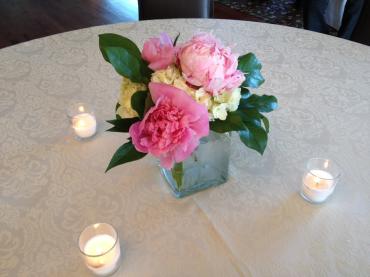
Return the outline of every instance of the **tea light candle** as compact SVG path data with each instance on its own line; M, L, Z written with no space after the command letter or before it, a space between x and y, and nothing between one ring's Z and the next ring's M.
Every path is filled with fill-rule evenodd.
M104 223L98 223L88 227L82 232L80 236L79 243L80 249L86 265L95 275L102 276L106 276L110 275L115 272L118 268L121 255L120 250L120 246L117 234L113 227L111 225Z
M92 137L96 133L97 127L97 122L95 117L93 113L86 103L74 103L70 105L69 104L68 115L71 121L72 127L77 137L83 139Z
M333 176L329 173L325 171L319 170L312 170L311 172L307 173L304 179L303 184L303 188L302 188L304 195L308 198L313 202L322 202L333 192L334 188Z
M316 158L310 160L307 165L307 171L303 177L303 181L301 193L302 197L307 200L314 203L320 203L325 201L333 192L335 188L336 183L339 177L339 170L338 166L331 161L327 159Z
M78 137L83 138L88 138L92 136L96 133L96 127L97 125L95 117L91 114L87 113L82 113L74 116L72 120L72 125L75 132Z

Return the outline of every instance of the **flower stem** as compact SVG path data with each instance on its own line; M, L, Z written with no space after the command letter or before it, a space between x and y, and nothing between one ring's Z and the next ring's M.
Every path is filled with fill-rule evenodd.
M175 181L176 181L177 189L180 190L181 190L183 183L183 162L180 162L175 164L171 171L172 171L172 175Z

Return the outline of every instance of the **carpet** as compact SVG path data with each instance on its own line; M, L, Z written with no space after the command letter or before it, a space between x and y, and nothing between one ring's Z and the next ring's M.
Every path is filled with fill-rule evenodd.
M303 18L301 10L296 8L295 0L231 0L215 0L215 2L225 5L231 8L252 16L254 16L260 19L264 22L273 24L277 24L294 27L301 28L303 27Z

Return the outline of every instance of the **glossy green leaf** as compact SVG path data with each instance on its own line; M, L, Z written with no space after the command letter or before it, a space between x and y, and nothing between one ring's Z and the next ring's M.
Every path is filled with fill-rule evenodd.
M253 53L249 53L247 54L239 57L238 60L238 69L244 73L246 78L242 85L244 87L256 88L260 86L264 81L264 79L260 71L262 67L262 65L257 58Z
M155 105L151 97L151 95L152 94L148 93L146 98L145 100L145 104L144 115L146 114L149 109Z
M261 154L262 155L267 145L267 134L265 130L260 126L258 126L252 123L253 122L248 122L247 124L246 122L247 129L243 131L239 131L239 135L242 142L248 147L255 150Z
M123 49L128 52L131 56L135 58L139 67L140 77L142 78L136 78L132 79L124 74L121 74L113 64L112 64L115 68L118 73L130 79L136 83L140 79L140 82L147 84L153 71L148 68L147 62L142 59L140 50L139 49L134 42L127 38L116 34L106 33L108 34L103 34L99 35L99 47L104 58L108 62L112 63L108 53L110 48L118 48Z
M118 149L114 154L106 170L106 172L115 167L119 165L137 160L143 158L146 154L147 153L142 153L137 151L131 141L130 141L118 148Z
M140 118L143 118L144 114L145 107L145 103L148 93L148 91L138 91L132 95L131 100L131 105L133 109L137 112Z
M139 49L134 42L127 38L119 35L110 33L105 33L107 34L100 34L99 37L99 47L103 56L105 60L109 62L109 59L106 51L108 47L118 47L126 49L126 51L130 52L130 54L134 56L138 59L141 59L141 53Z
M131 125L141 120L137 117L133 118L121 118L113 120L108 120L107 122L115 126L111 128L106 131L115 132L128 132Z
M121 119L122 118L117 112L117 111L121 105L117 102L115 109L116 115L116 119Z
M251 122L256 125L258 126L262 126L262 121L263 123L263 125L267 133L269 132L269 123L268 119L255 108L249 108L247 109L239 108L238 111L242 116L243 120L244 123Z
M117 47L107 47L106 50L109 62L111 63L117 72L119 74L129 79L134 82L138 82L138 83L143 81L142 75L140 71L140 61L128 51L126 49Z
M269 129L270 127L268 118L264 116L262 116L262 119L266 132L269 133Z
M260 120L263 116L257 109L253 108L248 109L244 109L241 107L239 107L238 112L242 117L243 121L247 122L248 121Z
M245 87L241 87L241 98L244 99L245 99L251 96L251 94L249 90Z
M210 122L210 129L215 132L219 133L223 133L227 132L234 131L244 130L245 128L243 121L242 115L237 111L233 112L229 112L227 117L226 120L221 120L217 119L213 121Z
M257 58L253 53L248 53L238 58L238 69L243 72L245 73L249 73L255 70L261 70L262 66L262 65Z
M148 63L146 61L142 60L141 61L141 65L140 70L142 77L142 82L147 85L150 81L151 76L153 72L148 66Z
M120 106L119 102L117 102L115 107L115 111L119 110L118 109L121 105Z
M278 104L277 100L275 96L264 95L260 96L254 94L252 95L246 99L241 99L239 106L240 109L250 109L254 108L258 110L260 112L270 112L278 108Z
M245 75L245 80L242 84L242 86L247 87L253 88L257 88L264 83L265 80L264 79L260 71L261 70L254 70Z

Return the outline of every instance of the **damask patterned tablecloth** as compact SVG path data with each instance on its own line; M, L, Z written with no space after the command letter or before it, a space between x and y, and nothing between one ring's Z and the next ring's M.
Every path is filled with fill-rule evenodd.
M43 38L0 50L0 276L89 276L80 256L76 240L83 227L96 222L109 222L117 228L124 253L122 264L115 276L370 276L370 47L302 30L272 25L239 21L179 19L95 27ZM102 58L98 48L98 34L105 32L119 33L133 39L141 47L145 39L164 31L174 37L180 32L180 41L187 39L196 31L211 31L240 53L255 52L262 62L266 83L256 92L276 95L280 103L280 109L270 115L271 125L269 145L263 157L245 148L235 135L233 139L229 181L225 184L180 200L174 198L160 175L156 160L149 157L103 173L112 154L127 139L124 134L103 132L108 126L103 121L113 117L121 79ZM329 157L342 165L343 177L329 201L322 205L309 205L298 194L306 161L315 156ZM73 140L66 113L67 105L72 99L92 103L99 121L99 130L94 139L84 142Z

